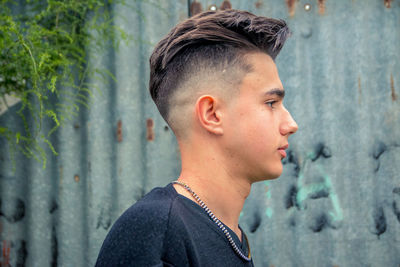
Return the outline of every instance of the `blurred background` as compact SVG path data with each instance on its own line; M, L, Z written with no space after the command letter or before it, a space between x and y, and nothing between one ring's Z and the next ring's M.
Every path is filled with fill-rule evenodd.
M285 19L293 32L276 61L286 93L285 104L299 125L299 130L291 139L283 174L279 179L255 184L242 212L240 222L249 239L255 266L386 266L400 266L400 1L396 0L213 0L175 0L132 0L113 4L106 3L97 12L107 11L106 21L110 21L111 29L128 37L117 46L111 45L118 36L108 32L109 41L102 53L90 50L96 43L85 42L85 64L94 68L106 68L108 75L86 77L89 100L47 138L39 139L46 157L45 165L39 148L39 156L26 155L14 145L19 140L0 135L0 266L93 266L104 238L111 226L121 213L154 187L164 186L177 178L180 170L179 152L174 135L159 114L148 92L149 65L148 59L156 43L177 23L194 14L207 10L217 10L230 8L247 10L258 15ZM24 102L7 95L0 106L0 130L8 129L11 133L24 132L24 122L18 113ZM55 119L44 119L38 130L48 133L54 128ZM29 14L23 0L9 11ZM73 87L61 85L65 91L77 94ZM35 120L26 112L26 123ZM58 155L54 155L46 140L50 142ZM51 98L53 102L69 100Z

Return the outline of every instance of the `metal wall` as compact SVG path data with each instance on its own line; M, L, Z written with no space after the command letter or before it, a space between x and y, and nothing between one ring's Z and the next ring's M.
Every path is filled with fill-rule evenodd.
M285 163L283 175L277 180L255 184L241 216L241 225L248 234L256 266L399 266L400 262L400 93L400 1L391 0L273 0L255 1L233 0L229 2L233 8L248 10L259 15L284 18L294 33L276 60L287 94L286 105L299 125L299 130L290 140L290 151ZM220 7L224 1L198 1L194 4L185 0L173 1L150 0L146 1L129 1L128 7L115 6L116 24L135 38L129 44L101 56L94 55L91 60L99 66L107 66L115 73L118 82L110 81L109 85L99 83L89 109L83 109L78 115L52 137L60 156L50 157L45 170L36 162L17 154L17 169L13 172L5 140L0 140L0 266L92 266L105 236L115 219L128 207L155 186L162 186L175 179L179 173L179 154L174 135L159 115L148 94L148 58L155 44L173 25L187 17L190 10L207 9L213 5ZM16 104L0 116L0 122L21 129L13 112L20 106Z

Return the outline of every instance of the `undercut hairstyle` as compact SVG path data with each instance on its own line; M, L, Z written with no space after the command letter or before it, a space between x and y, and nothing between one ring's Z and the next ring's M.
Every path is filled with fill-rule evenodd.
M290 34L290 32L285 21L255 15L246 11L232 10L210 11L199 14L180 23L169 32L156 46L150 58L150 75L149 88L151 96L160 113L178 137L179 133L185 126L180 121L188 114L181 114L181 108L195 101L200 86L215 83L224 83L225 87L231 90L238 88L244 75L252 70L251 66L245 61L245 55L254 52L267 53L274 61ZM180 112L173 112L175 108Z

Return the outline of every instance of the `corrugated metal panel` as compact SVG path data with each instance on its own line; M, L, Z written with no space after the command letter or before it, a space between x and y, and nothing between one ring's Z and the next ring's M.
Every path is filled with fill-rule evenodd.
M135 39L117 51L110 50L108 54L93 58L99 66L107 66L115 73L118 83L114 83L110 78L110 85L98 84L100 92L96 91L89 110L82 110L79 116L58 131L53 140L59 153L59 157L51 157L45 170L34 161L28 161L21 156L17 157L17 169L14 174L7 153L8 149L1 139L1 171L0 186L1 204L0 223L1 247L8 253L0 254L0 261L5 267L8 260L12 266L23 263L27 266L93 266L101 245L110 226L121 213L151 188L157 185L166 184L177 176L179 168L176 142L171 131L165 128L165 124L157 113L148 94L148 59L154 45L174 25L188 16L188 1L180 1L130 1L127 6L114 6L117 25ZM12 125L15 120L11 112L19 107L17 105L1 116L1 123ZM155 137L149 142L146 137L148 129L153 131ZM153 127L146 127L146 120L153 120Z
M255 1L251 2L231 1L233 7L248 9L258 14L286 19L294 34L276 60L283 83L287 91L286 103L299 125L299 131L291 139L291 156L286 162L284 173L280 179L255 186L242 218L251 234L249 238L253 247L255 262L260 266L398 266L400 262L400 194L400 131L399 100L394 96L399 94L400 78L400 2L391 2L391 8L386 8L383 1ZM311 10L306 11L305 4L311 4ZM288 15L291 7L293 16Z
M248 233L256 266L398 266L400 262L400 143L399 91L400 85L400 1L378 0L352 1L286 1L282 0L248 1L230 1L233 8L249 10L257 14L286 19L294 33L276 60L287 93L286 104L301 128L291 139L290 155L286 161L284 173L278 180L255 184L241 217L241 224ZM57 132L53 140L60 155L49 159L47 170L43 170L40 164L17 155L17 170L13 174L4 140L0 139L0 233L1 245L0 261L4 266L8 259L12 266L92 266L101 244L110 226L122 211L155 186L164 185L176 178L179 172L179 154L173 135L159 115L147 92L148 70L148 58L155 43L174 25L187 16L189 1L175 1L134 1L128 7L115 6L116 23L136 39L130 44L96 59L96 64L109 66L117 77L118 83L111 82L111 86L99 84L102 93L96 93L89 110L83 110L78 117ZM15 120L12 113L18 105L0 117L0 122L12 125ZM223 1L198 1L205 10L214 3L218 8Z

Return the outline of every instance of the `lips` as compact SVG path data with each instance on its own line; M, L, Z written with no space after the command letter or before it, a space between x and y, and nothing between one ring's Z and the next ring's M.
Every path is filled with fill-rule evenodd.
M281 154L282 158L284 158L288 155L287 154L285 150L286 149L290 146L287 144L279 148L278 149L279 153Z

